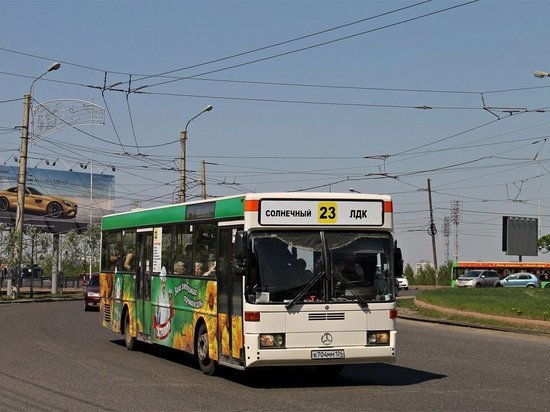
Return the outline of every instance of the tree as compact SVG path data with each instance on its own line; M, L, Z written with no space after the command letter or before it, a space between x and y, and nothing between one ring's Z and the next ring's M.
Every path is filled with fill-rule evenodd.
M414 271L409 263L407 263L404 269L403 273L404 277L406 277L411 285L414 281L414 277L415 277Z
M0 250L0 263L4 264L9 267L14 266L13 257L13 252L15 245L16 236L14 228L3 224L0 224L0 241L3 246Z
M408 279L410 284L423 285L435 285L436 283L435 278L436 272L433 266L429 265L419 267L416 274L410 264L407 263L404 270L404 276ZM452 262L448 262L438 268L437 274L438 276L438 286L449 286L450 284Z
M72 275L77 276L81 273L88 272L91 261L93 271L99 271L99 252L101 231L98 224L88 225L82 233L71 231L62 235L61 250L62 269L66 275ZM25 226L23 236L22 264L25 266L35 264L42 268L46 276L50 276L54 262L52 240L52 234L45 232L34 226ZM18 236L14 228L0 223L0 263L10 268L17 268L18 262L13 261L13 252Z
M78 276L82 273L88 273L91 260L92 266L92 271L97 271L99 268L99 258L100 228L98 224L90 225L81 233L72 230L62 235L61 250L62 270L66 277L74 277Z
M546 253L550 252L550 234L547 234L538 239L537 245L539 251L542 251L542 253Z

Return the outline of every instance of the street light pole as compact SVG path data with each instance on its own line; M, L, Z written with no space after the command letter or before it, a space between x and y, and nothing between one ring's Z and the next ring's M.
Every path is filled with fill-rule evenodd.
M542 147L541 147L534 157L537 167L538 192L538 221L537 225L538 227L537 240L540 239L542 234L541 229L542 224L541 223L541 189L540 184L539 163L539 159L538 155ZM534 72L534 76L538 78L550 77L550 73L538 70ZM542 255L539 251L539 257L542 261ZM546 141L546 137L543 140L543 146ZM532 142L537 144L538 142Z
M26 186L27 160L29 131L30 108L32 104L32 96L34 83L49 72L59 69L61 65L56 62L49 67L49 69L33 80L29 89L29 93L24 95L23 104L23 124L21 130L21 141L19 162L16 218L15 226L16 244L14 250L14 261L18 266L16 273L17 279L17 287L16 294L19 295L19 290L21 286L21 270L23 246L23 232L24 206ZM11 296L11 289L7 291Z
M209 105L188 121L183 131L181 131L180 136L181 151L180 156L180 180L179 199L179 203L184 203L186 199L186 149L187 133L187 129L190 123L195 119L205 112L211 111L214 107L211 105Z

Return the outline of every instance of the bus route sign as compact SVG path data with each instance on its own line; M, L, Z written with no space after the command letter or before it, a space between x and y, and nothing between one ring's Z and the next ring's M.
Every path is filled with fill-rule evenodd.
M382 226L384 222L384 213L383 202L379 200L355 200L351 201L339 200L324 201L268 199L260 201L259 212L259 221L260 225L279 226L308 225L366 226Z

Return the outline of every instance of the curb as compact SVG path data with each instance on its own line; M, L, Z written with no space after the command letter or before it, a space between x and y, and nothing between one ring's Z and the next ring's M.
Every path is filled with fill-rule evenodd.
M5 304L10 304L33 303L51 302L58 301L68 301L83 300L85 297L70 296L65 297L51 297L36 299L16 299L8 300L0 299L0 305Z
M530 335L543 336L550 337L550 332L536 331L502 327L464 322L448 320L444 319L430 318L405 314L398 314L398 318L420 322L433 323L452 326L464 327L476 329L480 329L498 331L507 332Z

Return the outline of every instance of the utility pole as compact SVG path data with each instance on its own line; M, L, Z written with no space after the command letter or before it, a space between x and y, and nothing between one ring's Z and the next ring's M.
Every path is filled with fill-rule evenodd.
M53 246L52 274L51 291L52 295L56 295L58 291L58 280L60 272L60 233L53 233L53 239L52 248Z
M450 260L449 248L450 242L449 238L450 236L450 221L448 216L445 216L444 219L443 229L444 233L445 243L445 255L446 261L445 259L446 264L448 264Z
M21 273L23 242L23 232L24 206L27 165L28 141L29 122L31 99L31 93L24 94L23 103L23 124L21 130L21 140L19 162L17 198L16 220L15 224L16 240L14 251L14 261L17 266L16 275L16 297L18 297L21 284ZM8 294L11 294L11 286L8 282Z
M181 131L180 136L181 151L180 156L180 180L179 199L179 203L184 203L186 199L186 190L185 186L186 182L186 150L187 130L187 126L185 130Z
M18 179L16 219L15 225L16 243L14 250L14 261L17 265L16 276L16 282L17 286L16 293L16 297L19 297L19 293L22 281L21 272L23 249L23 231L24 211L26 184L28 147L30 107L31 107L33 87L35 82L51 71L59 69L61 65L56 62L49 67L48 70L33 80L29 89L29 93L24 95L23 102L23 122L21 130L21 140ZM8 282L8 291L11 295L11 286Z
M461 219L461 201L457 200L451 200L451 222L455 227L455 260L458 261L459 257L459 226Z
M428 190L429 200L430 222L429 234L431 235L433 257L435 273L435 283L438 287L438 267L437 260L436 245L435 236L437 232L436 226L433 219L432 195L431 194L431 179L427 179Z
M205 164L206 164L205 160L202 160L201 163L201 190L202 198L205 199L207 198L206 187L206 175Z

